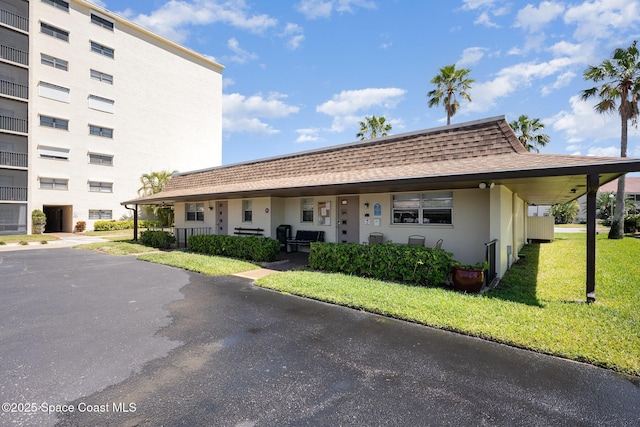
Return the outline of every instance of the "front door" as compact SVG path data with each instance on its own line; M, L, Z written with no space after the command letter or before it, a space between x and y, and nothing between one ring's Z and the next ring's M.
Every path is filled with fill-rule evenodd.
M338 197L338 236L337 241L343 243L359 243L359 196Z
M216 204L217 208L216 213L216 225L217 229L215 234L222 235L227 235L228 229L228 221L227 217L228 203L227 201L218 201Z

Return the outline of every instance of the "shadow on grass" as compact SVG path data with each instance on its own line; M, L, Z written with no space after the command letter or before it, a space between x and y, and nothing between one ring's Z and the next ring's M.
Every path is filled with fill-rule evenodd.
M488 298L495 298L539 307L543 306L537 298L536 293L537 278L539 266L540 243L532 243L524 247L520 254L520 260L511 267L503 277L498 286L491 291L484 295Z

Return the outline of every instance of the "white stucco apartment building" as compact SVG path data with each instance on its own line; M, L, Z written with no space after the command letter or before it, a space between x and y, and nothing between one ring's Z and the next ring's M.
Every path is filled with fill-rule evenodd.
M119 202L136 196L142 174L160 170L185 171L222 164L221 121L222 66L203 56L146 30L122 17L84 0L0 0L0 234L31 233L31 212L37 208L47 213L47 231L72 231L77 221L85 221L89 230L97 219L118 219L131 213Z

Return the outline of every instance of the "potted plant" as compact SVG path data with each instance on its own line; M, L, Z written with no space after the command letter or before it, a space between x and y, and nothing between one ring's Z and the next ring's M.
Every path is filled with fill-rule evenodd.
M478 263L471 265L458 264L453 266L452 277L455 290L470 293L476 293L480 292L484 284L485 271L488 267L488 262L478 262Z

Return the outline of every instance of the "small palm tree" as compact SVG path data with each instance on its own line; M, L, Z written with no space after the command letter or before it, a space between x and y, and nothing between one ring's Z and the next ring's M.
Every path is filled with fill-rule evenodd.
M602 83L598 86L581 91L581 96L584 101L596 97L600 100L594 107L598 113L612 113L617 110L621 120L621 157L627 157L628 125L629 120L636 126L639 112L638 104L640 99L640 56L636 40L627 48L618 48L614 50L611 59L606 59L598 66L589 66L584 73L584 79ZM619 209L614 212L614 217L608 237L612 239L619 239L624 237L624 209ZM618 179L616 206L624 206L625 184L624 175Z
M543 130L545 126L538 118L532 119L525 115L521 115L517 120L511 122L510 125L515 132L519 140L522 144L529 152L534 152L539 153L539 148L545 146L549 141L549 135L538 132Z
M143 174L140 178L142 185L138 190L138 195L143 196L159 193L163 189L176 171L170 172L166 170L164 170L157 172L152 172L147 174ZM161 226L171 226L174 218L172 207L163 207L156 205L149 205L144 207L145 211L148 215L152 215L159 220Z
M429 98L429 107L438 106L442 103L447 114L447 125L449 125L451 117L455 115L460 105L457 99L457 96L471 102L471 98L468 92L474 80L468 77L470 69L456 69L455 64L440 68L440 74L437 75L429 82L436 85L436 89L430 91L427 95Z
M360 121L360 132L357 133L356 137L360 138L360 140L371 139L383 136L387 136L389 131L391 131L392 127L391 124L385 124L386 120L384 116L379 117L379 118L374 115L370 116L372 117L365 116L365 121Z

